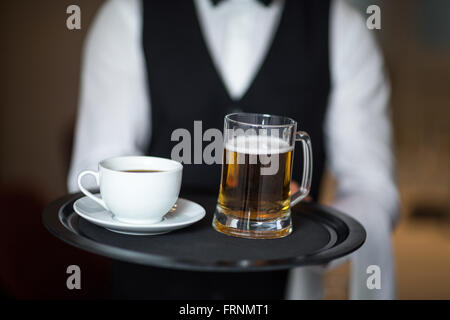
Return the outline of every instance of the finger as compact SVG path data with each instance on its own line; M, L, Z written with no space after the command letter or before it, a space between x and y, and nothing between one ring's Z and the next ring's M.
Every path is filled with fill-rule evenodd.
M294 181L293 180L290 184L290 190L291 194L295 193L295 192L299 191L299 187L298 183L297 183Z

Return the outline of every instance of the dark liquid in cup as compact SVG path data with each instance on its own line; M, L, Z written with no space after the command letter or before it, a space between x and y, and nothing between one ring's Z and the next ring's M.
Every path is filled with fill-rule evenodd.
M140 169L136 169L134 170L121 170L122 172L137 173L150 173L163 172L163 170L156 170Z

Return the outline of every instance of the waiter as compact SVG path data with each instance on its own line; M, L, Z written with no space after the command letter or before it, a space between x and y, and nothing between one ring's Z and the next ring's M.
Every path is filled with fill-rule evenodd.
M81 82L81 98L75 137L75 145L68 183L70 191L77 191L76 176L82 170L88 168L96 169L99 160L118 155L148 155L170 157L172 148L177 142L171 141L171 133L180 127L193 132L194 121L201 120L203 129L223 128L223 115L234 112L246 112L276 114L290 117L299 121L299 128L309 133L313 143L314 168L311 195L316 201L319 194L321 178L326 164L338 181L334 207L353 216L363 224L367 231L366 244L351 256L350 298L395 298L395 283L390 238L390 232L397 216L397 190L394 182L390 127L388 113L389 89L380 52L363 18L343 0L228 0L160 1L138 0L110 0L105 3L91 27L85 46ZM266 273L226 274L186 272L122 265L116 281L124 294L128 284L130 294L139 292L136 281L142 284L149 278L145 298L320 298L322 294L322 277L327 267L312 267ZM182 191L212 192L217 194L220 176L219 165L184 165ZM367 267L375 264L381 268L381 289L370 290L367 286Z

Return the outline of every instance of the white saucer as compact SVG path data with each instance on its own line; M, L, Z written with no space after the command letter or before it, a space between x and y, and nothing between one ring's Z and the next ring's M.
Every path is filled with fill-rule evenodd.
M178 197L176 210L165 215L162 221L152 224L131 224L122 222L114 219L113 214L102 207L90 198L86 196L75 201L73 207L75 212L80 216L96 225L103 227L111 231L124 234L137 235L154 235L167 233L190 225L202 219L205 215L205 209L200 205L194 202Z

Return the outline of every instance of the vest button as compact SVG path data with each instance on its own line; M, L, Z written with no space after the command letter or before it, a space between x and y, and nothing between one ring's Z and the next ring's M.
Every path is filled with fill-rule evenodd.
M230 105L226 110L227 114L238 113L240 113L245 112L237 105Z

